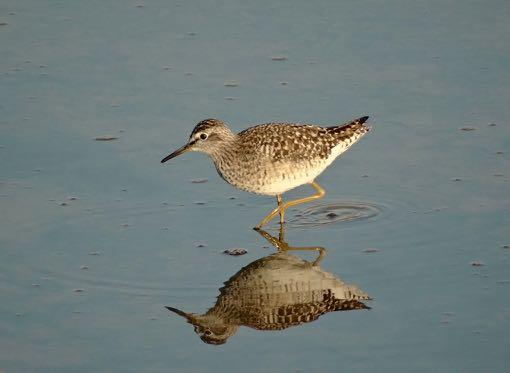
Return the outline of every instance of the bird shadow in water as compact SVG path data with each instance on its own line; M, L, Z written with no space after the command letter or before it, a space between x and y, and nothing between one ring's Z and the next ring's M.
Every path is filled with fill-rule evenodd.
M281 226L278 239L263 230L257 229L259 233L276 248L278 252L256 260L242 268L225 282L214 305L205 314L188 313L173 307L165 307L170 311L181 316L190 324L194 325L194 330L204 343L218 345L223 344L235 334L240 326L244 326L259 330L280 330L317 320L321 315L335 311L346 311L370 308L363 302L372 298L356 286L347 284L334 275L321 269L319 265L327 251L321 247L294 247L285 242L283 229ZM314 261L307 261L289 253L291 251L316 251L318 254Z

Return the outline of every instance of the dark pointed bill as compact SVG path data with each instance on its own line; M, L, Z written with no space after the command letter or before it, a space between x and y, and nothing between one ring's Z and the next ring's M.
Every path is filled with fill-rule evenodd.
M191 143L188 143L175 151L161 160L161 163L163 163L186 152L190 150Z

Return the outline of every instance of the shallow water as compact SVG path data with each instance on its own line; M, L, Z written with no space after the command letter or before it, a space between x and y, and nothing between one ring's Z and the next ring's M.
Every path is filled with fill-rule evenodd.
M503 372L510 362L507 354L510 328L510 213L510 130L509 125L510 69L510 6L505 1L432 1L420 5L404 1L310 2L239 2L224 0L213 7L207 2L46 2L4 1L0 7L0 211L0 372L47 371L319 372L328 371ZM214 305L225 282L249 264L274 253L276 249L251 228L275 205L274 199L238 192L219 179L210 161L200 154L187 154L161 166L160 159L185 142L194 124L205 117L221 117L235 130L266 121L295 121L329 125L367 114L374 129L317 178L328 194L321 200L289 211L285 240L291 246L319 246L327 249L319 268L349 285L354 284L373 298L365 302L369 310L325 313L316 320L272 332L241 325L225 344L214 346L202 342L185 319L167 310L165 306L202 315ZM285 194L286 199L307 195L313 191L303 187ZM312 263L317 253L304 251L291 254ZM246 255L227 256L224 249L246 248ZM271 235L278 235L275 221L267 229Z

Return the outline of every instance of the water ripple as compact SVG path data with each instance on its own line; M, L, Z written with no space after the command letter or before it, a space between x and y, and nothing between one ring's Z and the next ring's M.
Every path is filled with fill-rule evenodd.
M292 218L288 220L288 226L296 228L317 227L332 224L337 224L362 220L373 220L379 217L382 212L382 208L372 203L353 201L340 201L330 203L316 204L312 206L301 209Z

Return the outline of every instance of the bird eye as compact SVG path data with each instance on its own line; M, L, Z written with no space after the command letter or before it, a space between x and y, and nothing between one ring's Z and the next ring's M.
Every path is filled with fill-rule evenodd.
M200 133L200 139L204 140L207 139L208 135L206 133L202 133L201 135Z
M208 336L212 335L212 332L209 330L207 330L203 333Z

